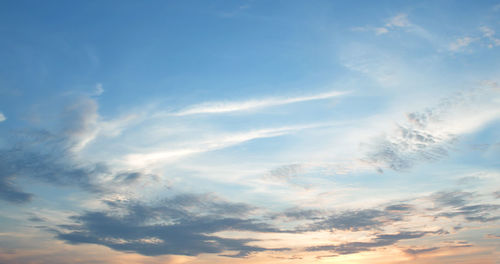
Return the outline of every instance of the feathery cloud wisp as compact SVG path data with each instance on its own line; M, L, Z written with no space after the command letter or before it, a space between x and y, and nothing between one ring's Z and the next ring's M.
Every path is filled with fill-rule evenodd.
M211 114L232 112L250 110L260 108L282 105L301 102L331 98L343 95L349 92L341 91L332 91L330 92L307 96L286 98L270 98L258 100L254 100L231 102L210 102L194 105L172 114L175 116L181 116L197 114Z

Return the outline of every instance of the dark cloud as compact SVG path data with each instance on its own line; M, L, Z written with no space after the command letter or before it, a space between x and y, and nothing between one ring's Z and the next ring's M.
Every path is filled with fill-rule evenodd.
M466 220L470 222L489 222L498 220L500 217L493 214L500 209L500 205L494 204L472 204L473 194L468 192L455 191L453 192L439 192L431 196L431 198L438 206L436 210L442 211L435 216L440 217L454 218L452 217L462 216Z
M418 255L420 254L429 252L434 251L439 249L439 247L430 247L430 248L412 249L407 249L403 251L406 253L412 255Z
M141 173L137 172L122 172L124 173L119 173L114 177L114 181L119 183L126 184L134 183L135 182L143 176Z
M450 192L438 192L432 195L431 199L440 207L445 206L451 206L455 207L458 206L462 206L464 205L472 198L473 194L469 192L456 191L452 191Z
M244 257L254 252L273 250L287 250L285 249L271 249L247 245L255 239L232 239L219 237L211 234L222 231L282 232L284 232L258 220L235 217L230 215L247 214L253 207L238 203L229 203L210 195L201 195L185 194L166 199L154 205L148 205L137 202L130 202L108 201L109 211L99 212L88 212L71 218L76 225L64 226L59 226L62 230L58 232L57 237L69 243L76 244L84 243L99 244L120 251L134 252L144 255L152 256L165 254L196 255L204 253L216 253L220 254L226 251L236 251L236 254L227 254L223 256L234 257Z
M33 195L22 191L13 183L13 175L8 175L0 174L0 199L6 201L19 204L21 203L25 203L31 201ZM0 166L4 165L0 163Z
M385 212L379 210L369 209L364 210L352 211L346 211L339 214L335 214L323 220L316 222L309 226L309 230L313 231L320 230L330 230L334 229L345 230L350 230L355 231L372 229L381 226L385 222L380 218L387 215Z
M130 184L135 182L144 175L140 172L135 172L119 173L113 176L113 173L107 164L103 163L85 163L77 159L71 150L72 145L60 136L55 135L47 131L30 131L28 132L18 133L18 135L10 148L0 149L0 199L10 202L17 203L22 203L29 202L34 195L23 192L21 188L16 186L15 179L22 178L28 178L47 183L63 186L77 186L85 190L92 192L103 192L107 190L99 180L109 175L114 179L114 183L119 184ZM106 185L111 189L114 185Z
M74 150L80 148L95 137L97 130L98 115L97 110L97 103L91 98L82 97L75 100L66 107L61 116L61 130L54 132L32 128L27 128L22 131L16 131L8 136L8 144L0 150L0 200L16 203L23 203L28 202L32 199L33 195L22 191L22 188L16 185L15 179L28 178L52 184L67 186L77 186L92 192L105 192L104 184L99 181L103 178L112 178L116 184L130 184L135 182L142 176L142 172L132 172L113 174L112 170L104 163L87 163L79 160L75 157ZM113 184L108 184L108 185L111 189Z
M341 255L352 254L371 250L375 248L392 245L396 243L401 240L413 239L421 237L428 234L439 233L443 231L429 232L411 232L406 231L393 234L378 234L373 241L369 242L350 242L337 245L332 245L318 246L306 248L306 251L330 251L337 254Z
M272 214L271 217L273 219L284 219L292 221L303 220L316 220L321 219L322 211L315 209L308 209L294 208L290 208L280 213Z
M385 210L388 211L411 211L413 208L413 206L409 204L394 204L396 205L391 205L386 207Z
M32 222L45 222L45 219L42 218L35 215L32 216L27 219Z

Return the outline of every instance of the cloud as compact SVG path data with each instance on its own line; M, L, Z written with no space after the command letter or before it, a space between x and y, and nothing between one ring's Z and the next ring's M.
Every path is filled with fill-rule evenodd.
M471 133L488 123L498 119L500 112L495 98L498 98L498 92L491 87L474 89L458 93L442 100L435 106L419 112L407 113L405 122L397 125L393 132L373 139L373 141L367 144L368 150L362 160L376 166L381 172L383 168L389 168L396 171L408 170L420 162L430 162L439 160L447 156L452 147L458 140L460 135Z
M413 206L409 204L394 204L396 205L391 205L386 207L385 210L388 211L411 211L413 208Z
M103 85L101 83L97 83L95 86L95 89L93 95L95 96L99 96L104 92Z
M68 124L61 134L55 134L48 131L34 129L22 132L17 132L7 146L0 148L0 199L15 203L22 203L31 201L33 195L22 191L15 183L16 179L26 178L61 186L77 186L87 191L94 192L106 192L118 185L132 184L144 175L139 171L115 172L105 162L86 162L79 159L73 152L75 144L79 144L78 140L73 140L83 134L87 134L88 122L84 113L75 109L76 113L73 122ZM67 119L71 119L70 115L66 115ZM78 121L84 123L79 125Z
M387 27L406 27L411 26L411 24L408 19L408 15L404 13L400 13L393 17L389 19L389 20L386 24Z
M493 35L495 35L495 31L492 29L486 26L482 26L479 28L482 33L483 33L483 37L488 39L490 42L488 45L489 48L492 48L496 46L500 46L500 39L497 38Z
M468 46L472 43L477 40L477 39L469 37L463 37L456 39L454 42L450 43L449 48L450 51L457 52Z
M209 102L196 105L190 106L178 112L172 113L175 116L181 116L199 114L213 114L233 112L242 111L246 111L261 108L276 106L295 103L317 100L327 99L340 96L345 94L348 92L332 91L330 92L307 96L286 98L266 98L258 100L253 100L234 102Z
M383 211L372 209L364 209L362 210L349 210L338 214L334 214L330 216L325 219L321 220L307 226L305 230L309 231L328 230L348 230L352 231L369 230L376 228L385 224L388 220L383 218L389 215Z
M401 240L405 240L419 238L425 235L429 234L433 234L443 232L441 231L437 231L433 232L429 231L418 232L414 231L403 231L398 233L390 234L377 234L374 239L370 242L352 242L344 243L336 245L332 245L318 246L306 248L306 251L330 251L342 255L352 254L371 250L374 248L392 245L396 243Z
M23 148L0 150L0 174L4 182L9 182L5 179L12 179L15 177L28 177L39 181L46 182L58 185L72 185L79 186L90 191L98 191L102 190L96 182L97 176L109 172L108 166L101 164L82 165L75 163L68 158L71 154L63 149L49 149L48 151L56 150L54 154L49 152L45 153L26 147ZM30 196L20 194L18 190L11 188L6 188L3 193L19 193L19 198L29 198L24 201L29 201ZM7 187L13 185L7 184Z
M429 252L434 251L439 249L439 247L429 247L431 248L427 248L411 249L412 248L404 250L405 253L412 255L417 255Z
M212 138L190 142L181 148L166 150L168 151L152 151L145 153L135 153L126 155L124 159L126 164L135 167L144 167L155 163L173 161L188 156L205 152L221 149L253 140L263 138L267 138L280 136L292 133L300 130L323 126L325 124L310 124L312 125L293 126L273 128L261 129L229 134L220 134Z
M487 38L490 38L494 36L495 32L494 30L486 26L481 26L480 29L483 33L483 36Z
M495 214L500 210L500 205L496 204L473 203L474 194L469 192L454 191L452 192L438 192L430 196L430 199L437 205L435 209L440 212L435 216L440 217L453 218L461 215L467 222L491 222L500 219L500 216Z
M0 113L0 122L2 122L6 120L6 119L5 115L1 112Z
M274 179L284 180L287 181L298 176L303 170L303 166L299 164L291 164L287 165L284 165L271 170L269 173L269 176Z
M381 35L389 33L392 29L399 28L411 28L417 32L418 33L425 33L425 31L419 27L411 23L408 19L408 15L404 13L400 13L395 16L388 19L384 26L374 27L366 26L368 27L356 27L352 28L352 30L357 31L372 31L377 35Z
M315 209L303 209L299 207L294 207L296 208L290 208L280 213L276 213L271 215L272 220L273 219L283 219L291 221L310 220L318 220L322 218L323 213L321 210Z
M154 205L149 205L136 201L118 201L108 202L111 210L98 212L88 212L72 217L76 224L69 226L60 226L61 231L56 234L58 238L72 244L86 243L103 245L119 251L134 252L144 255L151 256L170 254L194 256L204 253L214 253L231 257L244 257L254 252L284 250L285 248L270 249L261 247L247 245L255 239L241 239L225 238L211 234L216 232L225 231L280 232L281 231L267 224L255 220L236 217L252 211L253 207L244 204L227 202L219 199L215 196L183 194L162 201ZM224 254L228 251L236 251L236 254Z
M388 29L383 27L378 27L380 28L375 28L374 30L376 34L376 35L380 35L388 33L389 31Z
M0 199L6 201L19 204L28 202L32 200L33 195L28 193L26 193L20 190L12 181L14 177L10 175L3 175L3 173L1 177L0 175Z
M99 119L97 102L93 99L86 97L81 97L74 102L66 106L63 112L62 120L63 128L63 134L67 137L68 143L72 144L75 150L79 150L96 137L98 130L98 123Z

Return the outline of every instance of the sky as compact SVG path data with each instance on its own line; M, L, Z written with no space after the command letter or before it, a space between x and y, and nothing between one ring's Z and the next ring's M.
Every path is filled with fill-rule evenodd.
M170 263L174 264L237 263L368 263L372 264L437 263L500 263L500 49L500 1L249 1L110 1L45 1L3 0L0 7L0 263Z

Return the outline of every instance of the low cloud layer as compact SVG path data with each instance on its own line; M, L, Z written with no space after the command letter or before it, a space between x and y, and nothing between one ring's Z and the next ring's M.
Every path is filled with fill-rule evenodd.
M102 212L89 212L72 217L76 224L69 226L59 226L63 230L58 233L58 238L72 244L89 243L103 245L119 251L136 252L140 254L150 256L170 254L194 256L204 253L215 253L233 257L244 257L254 252L285 250L285 248L277 248L273 249L248 245L253 239L239 239L225 238L211 234L222 231L280 232L282 231L259 220L242 217L254 209L253 207L243 204L226 202L211 196L203 195L183 194L164 200L154 205L149 205L136 202L107 202L111 210ZM237 253L224 253L233 251Z

